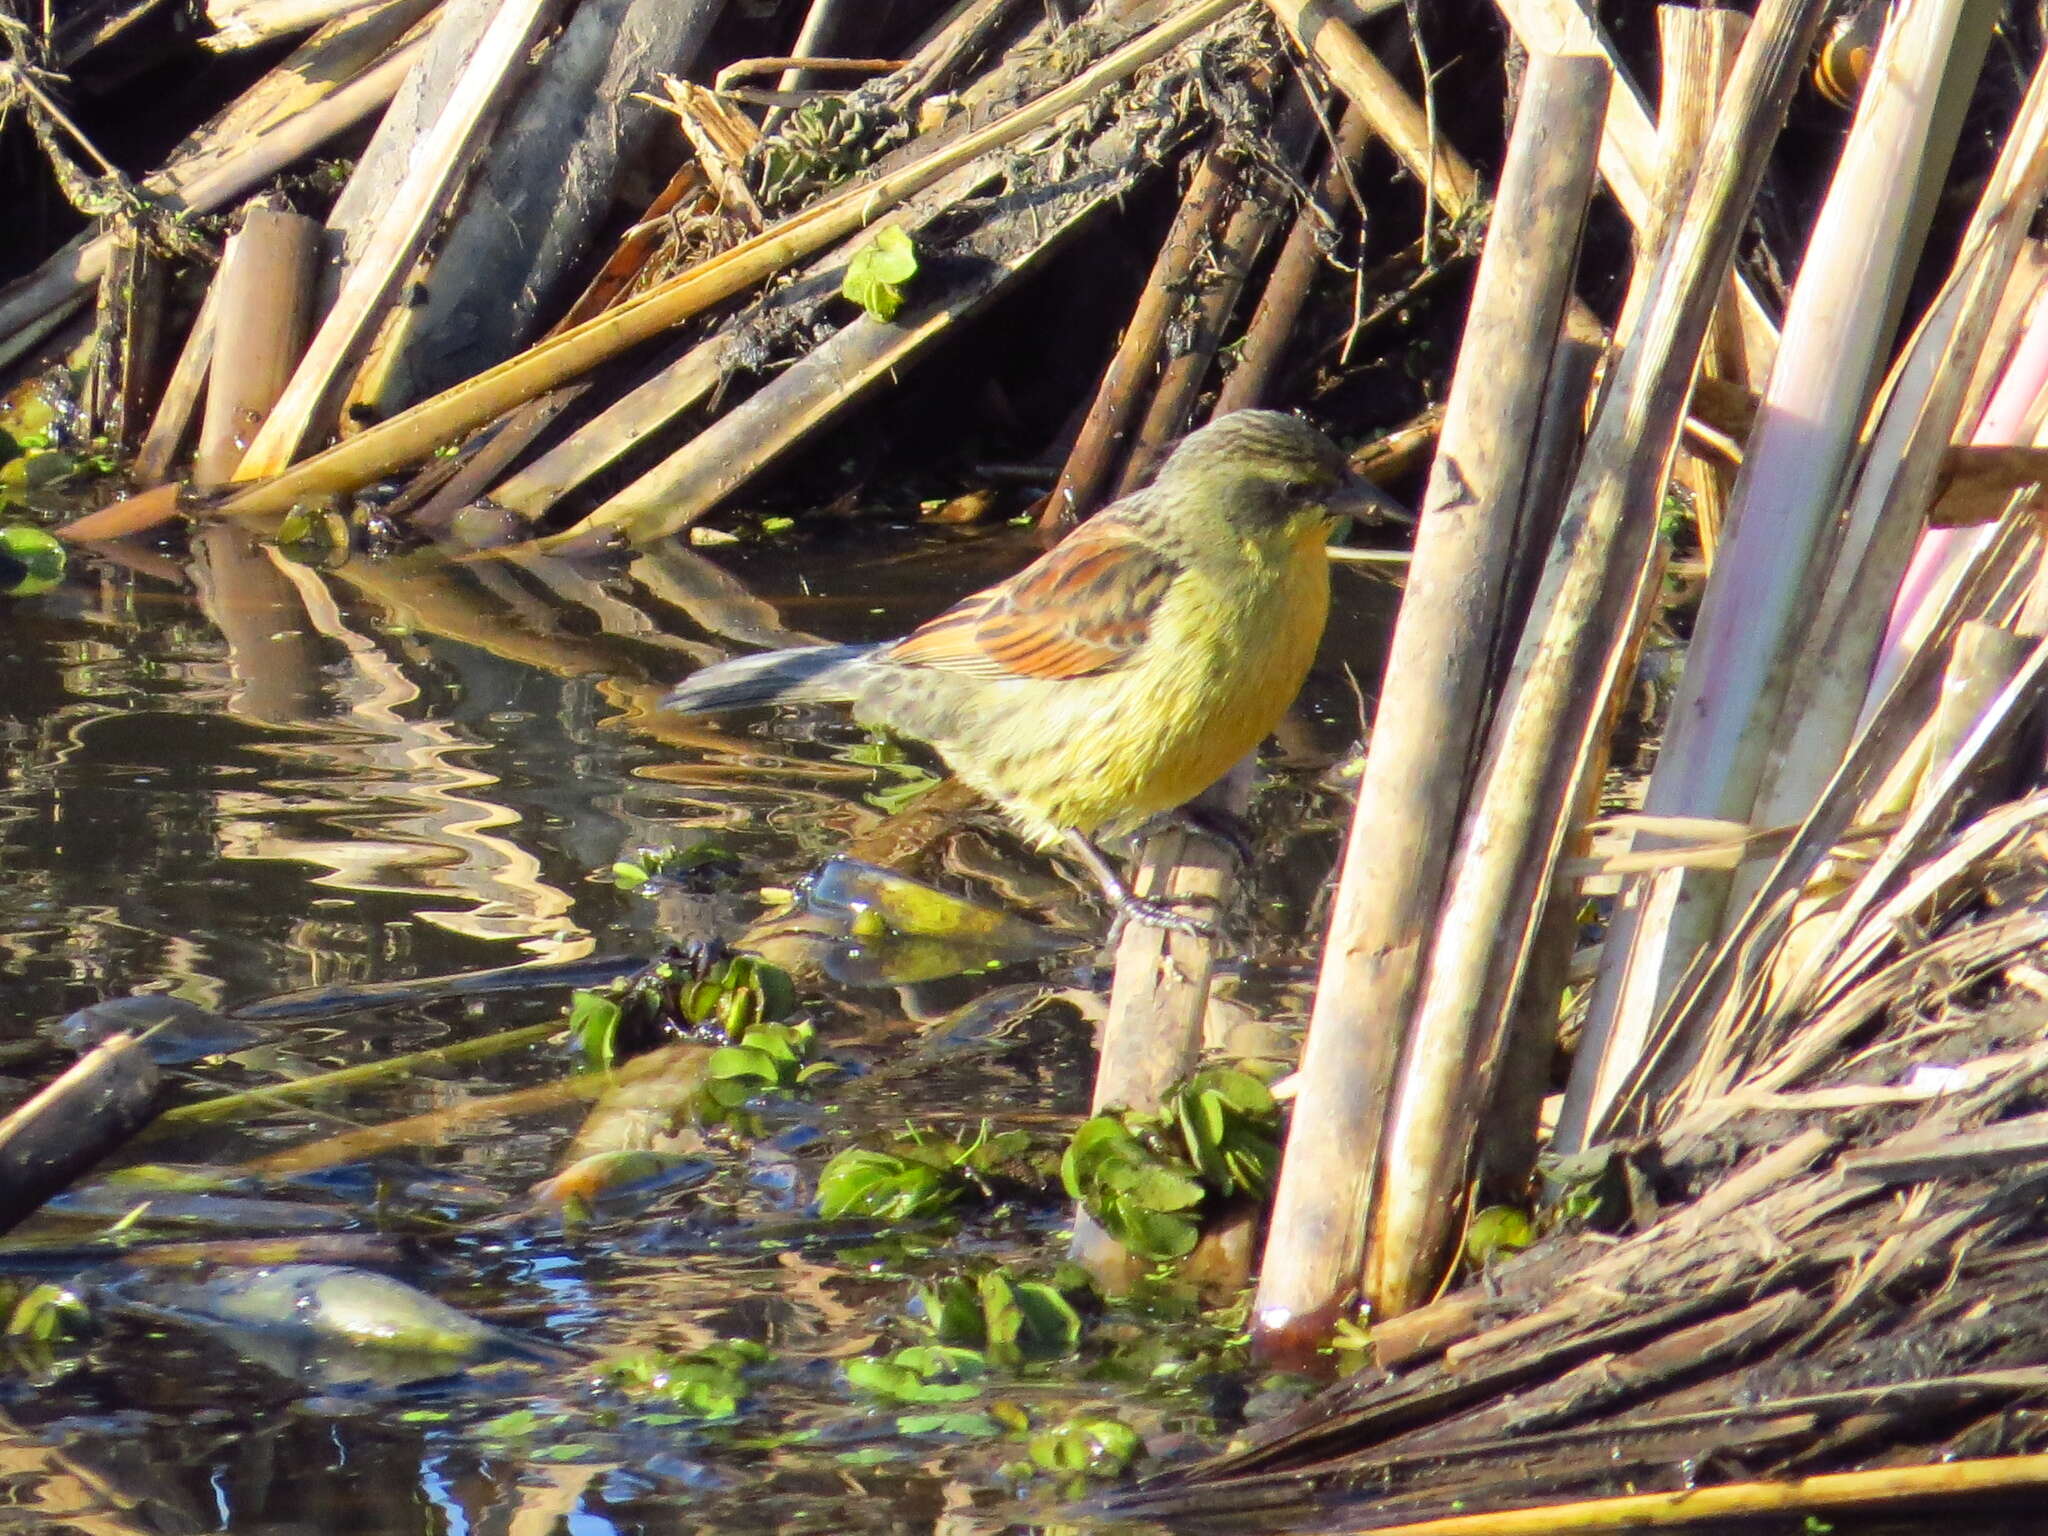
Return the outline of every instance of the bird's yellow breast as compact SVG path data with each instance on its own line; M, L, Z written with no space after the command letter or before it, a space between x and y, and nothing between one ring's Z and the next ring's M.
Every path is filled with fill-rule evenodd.
M1162 599L1140 652L1127 665L1092 678L1014 684L1010 707L945 752L964 779L1000 801L1039 842L1054 842L1064 828L1125 830L1186 802L1212 784L1274 728L1301 687L1320 641L1328 610L1327 522L1311 519L1271 541L1246 541L1242 562L1204 561L1182 570Z

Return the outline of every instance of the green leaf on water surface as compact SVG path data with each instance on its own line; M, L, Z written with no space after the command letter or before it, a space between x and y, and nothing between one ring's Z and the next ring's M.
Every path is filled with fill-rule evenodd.
M25 524L0 525L0 597L33 597L52 590L63 581L69 556L62 542L43 529Z
M818 1201L820 1214L828 1220L862 1217L890 1220L907 1220L936 1215L952 1204L960 1194L959 1186L934 1167L890 1154L857 1147L839 1153L827 1164L820 1177Z
M1031 1461L1039 1467L1052 1472L1108 1477L1121 1474L1144 1452L1144 1444L1137 1432L1113 1417L1078 1416L1031 1438L1028 1451Z
M593 1070L607 1070L615 1064L618 1031L624 1013L619 1003L599 992L578 989L572 995L569 1017L570 1042L587 1067Z

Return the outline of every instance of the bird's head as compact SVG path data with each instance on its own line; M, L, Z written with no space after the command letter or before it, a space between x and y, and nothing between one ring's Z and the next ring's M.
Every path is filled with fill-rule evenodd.
M1221 416L1183 440L1162 466L1154 482L1162 500L1184 506L1194 501L1239 538L1262 539L1323 529L1360 512L1356 479L1342 450L1320 431L1293 415L1267 410L1241 410Z

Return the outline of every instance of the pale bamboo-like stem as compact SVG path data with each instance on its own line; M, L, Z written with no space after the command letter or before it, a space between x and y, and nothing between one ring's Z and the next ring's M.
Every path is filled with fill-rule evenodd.
M1528 460L1537 434L1550 360L1557 344L1590 195L1607 72L1597 60L1537 56L1530 61L1428 490L1348 842L1302 1062L1302 1092L1292 1118L1253 1317L1255 1336L1268 1354L1295 1359L1321 1341L1357 1282L1385 1110L1473 762L1481 741L1484 698L1500 646Z
M161 392L155 413L135 457L131 473L132 484L147 487L164 482L183 444L205 388L213 353L220 288L218 268L193 318L178 357Z
M206 7L207 18L217 30L201 42L208 50L225 52L251 48L295 31L306 30L368 8L376 0L210 0Z
M1843 521L1839 551L1814 620L1811 636L1787 692L1788 709L1754 805L1755 820L1782 821L1802 818L1854 730L1887 622L1940 479L1953 456L1949 443L1961 425L1981 443L2011 422L2014 391L2000 391L2005 409L1972 425L1960 415L1972 369L2014 273L2032 210L2048 190L2048 67L2037 71L2028 104L2012 133L1950 280L1913 340L1875 430L1867 465ZM1738 879L1731 909L1754 893Z
M461 76L390 199L374 233L235 474L242 481L274 475L293 462L320 425L321 413L346 369L359 357L387 304L425 240L431 221L439 215L448 190L477 154L486 116L500 105L533 36L552 7L553 0L504 0L483 32Z
M1662 62L1658 127L1668 199L1674 204L1710 126L1711 115L1749 22L1741 11L1661 3L1657 12ZM1689 492L1702 553L1710 565L1717 553L1733 479L1733 466L1690 451L1680 456L1674 477ZM1740 286L1733 276L1717 309L1701 359L1701 377L1723 378L1760 391L1768 379L1765 371L1749 369L1742 335ZM1617 333L1627 335L1625 323Z
M1639 246L1661 216L1662 160L1656 128L1643 95L1628 75L1587 0L1494 0L1519 41L1531 52L1596 53L1606 58L1614 74L1600 156L1601 175L1637 233ZM1777 327L1747 279L1737 276L1738 324L1752 372L1759 377L1770 368L1777 344Z
M253 207L227 245L213 290L219 296L215 343L199 444L192 471L195 488L209 489L227 482L294 371L307 341L319 252L320 226L315 220L283 209Z
M231 139L207 138L202 150L143 181L144 189L185 211L210 212L227 205L329 139L347 130L390 101L423 45L419 39L404 43L345 83L325 91L314 101L270 124L239 129ZM57 306L68 303L103 274L115 241L107 234L75 241L0 295L0 337L10 337ZM296 55L273 74L292 76Z
M379 221L390 192L403 179L418 146L442 106L494 7L494 0L441 0L416 62L384 113L326 214L327 246L331 259L324 265L318 309L323 315L331 309L343 283L360 258Z
M1266 0L1268 7L1301 49L1316 59L1346 98L1366 116L1374 131L1451 219L1461 216L1480 195L1480 180L1470 164L1448 143L1431 138L1425 112L1349 26L1322 0Z
M1825 11L1825 0L1765 0L1751 25L1706 151L1635 332L1614 365L1520 654L1460 846L1387 1138L1378 1216L1368 1252L1368 1294L1378 1315L1404 1312L1427 1298L1440 1276L1459 1213L1478 1107L1488 1100L1499 1039L1565 836L1571 796L1618 659L1618 643L1656 538L1656 515L1701 343L1775 135Z
M1996 0L1909 0L1886 33L1876 70L1898 88L1866 94L1814 229L1788 314L1785 335L1733 496L1727 538L1719 552L1644 805L1650 813L1749 819L1763 773L1770 729L1784 704L1790 668L1781 663L1812 613L1812 593L1821 587L1830 534L1899 304L1926 231L1926 199L1897 194L1902 165L1916 171L1922 188L1940 181L1961 119L1942 110L1946 79L1973 80L1995 18ZM1633 892L1611 927L1558 1133L1560 1147L1576 1147L1647 1037L1650 1020L1721 924L1731 880L1723 871L1680 868Z
M686 73L725 6L725 0L580 0L536 66L517 71L517 92L491 129L452 212L439 221L431 254L418 263L424 294L408 287L409 303L393 306L349 386L342 424L383 417L515 352L543 330L542 314L559 304L562 279L582 253L613 200L625 164L638 159L670 118L637 88L651 72Z
M1242 6L1247 0L1197 0L1109 55L1071 82L898 171L831 197L739 246L530 349L494 368L229 499L219 510L240 516L279 512L310 495L354 489L377 476L419 461L440 445L716 303L748 288L844 236L958 166L1012 142L1087 102Z

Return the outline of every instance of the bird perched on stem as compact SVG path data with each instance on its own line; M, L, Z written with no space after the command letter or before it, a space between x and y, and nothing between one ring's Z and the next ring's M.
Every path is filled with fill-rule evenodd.
M961 779L999 805L1040 848L1066 842L1100 882L1122 917L1182 931L1209 931L1186 915L1134 896L1090 836L1126 832L1185 803L1223 775L1276 725L1304 681L1324 628L1330 593L1325 546L1336 524L1365 507L1341 450L1314 427L1283 413L1245 409L1219 418L1181 441L1150 484L1103 509L1017 575L969 597L895 643L805 647L724 661L698 672L667 696L669 707L696 713L798 701L849 701L858 720L931 743Z

